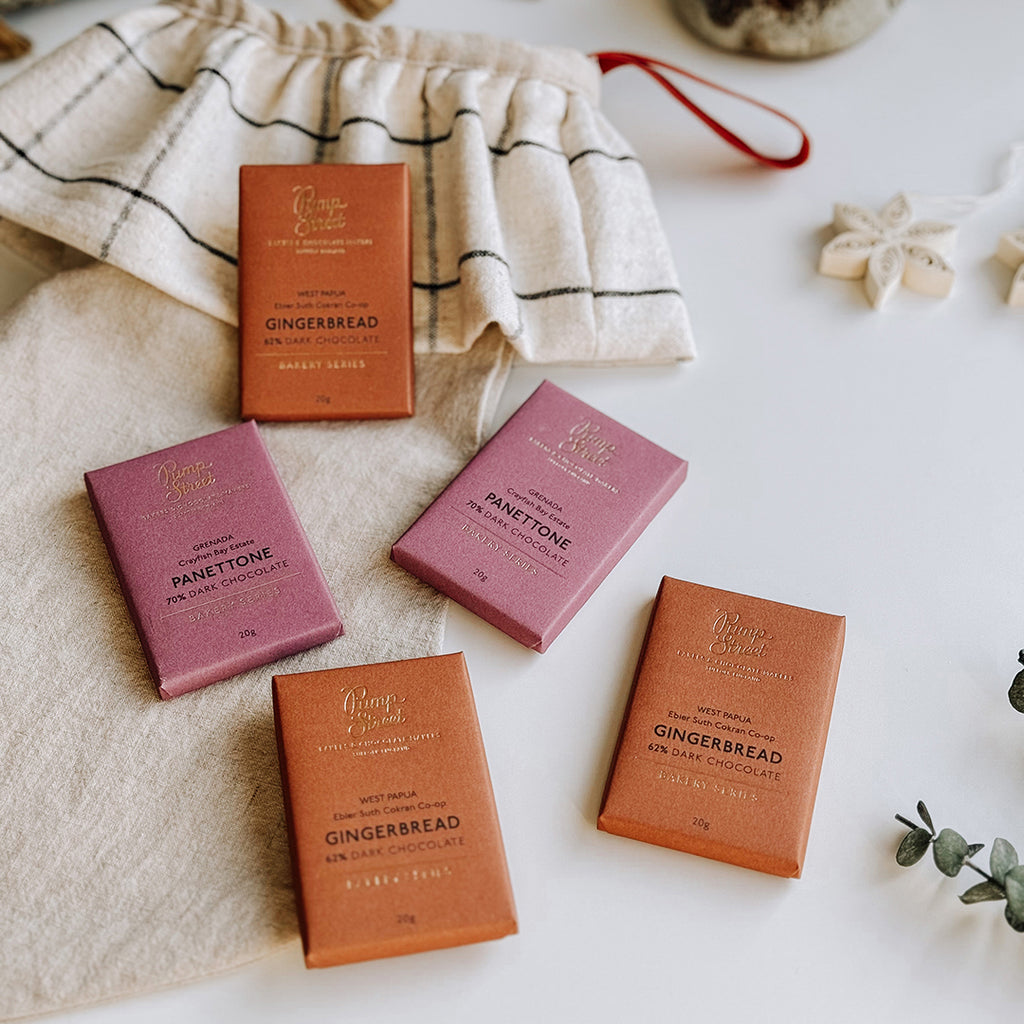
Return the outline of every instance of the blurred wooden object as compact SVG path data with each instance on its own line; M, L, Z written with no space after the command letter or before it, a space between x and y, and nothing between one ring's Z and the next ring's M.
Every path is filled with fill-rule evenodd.
M375 17L393 2L393 0L339 0L339 2L357 16L365 20L369 20Z
M4 20L0 18L0 60L11 60L23 56L31 50L31 43L29 39L17 32Z

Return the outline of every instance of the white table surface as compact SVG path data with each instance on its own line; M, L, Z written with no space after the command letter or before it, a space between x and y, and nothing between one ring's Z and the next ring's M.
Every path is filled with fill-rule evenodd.
M909 0L862 45L821 60L787 64L726 55L695 41L674 19L665 0L398 0L381 21L481 31L583 49L629 49L660 56L780 106L803 121L815 140L811 162L795 172L766 172L732 151L636 72L621 69L605 80L603 108L643 157L676 259L700 348L697 362L675 368L515 368L500 406L498 424L546 377L691 461L689 479L546 655L532 654L457 606L451 609L445 650L467 652L518 904L520 935L499 942L313 972L303 969L299 944L248 967L191 985L53 1017L69 1024L314 1020L370 1022L675 1021L683 1019L754 1022L1019 1020L1024 999L1024 938L1004 925L999 904L962 907L955 897L976 878L943 879L929 861L905 871L892 858L903 829L892 819L924 797L938 820L981 842L1002 834L1024 850L1024 721L1005 700L1024 635L1024 416L1024 313L1003 303L1011 272L992 259L1000 233L1024 226L1024 185L960 224L955 292L944 301L900 291L882 313L869 308L860 283L821 278L814 269L835 200L878 208L897 191L977 193L990 188L1000 156L1024 133L1024 5L993 1ZM652 598L663 574L848 616L846 648L803 879L784 880L596 832L597 806ZM85 26L132 4L126 0L76 0L15 18L43 53ZM331 0L282 0L279 10L301 20L340 17ZM9 301L29 280L9 268L0 295Z

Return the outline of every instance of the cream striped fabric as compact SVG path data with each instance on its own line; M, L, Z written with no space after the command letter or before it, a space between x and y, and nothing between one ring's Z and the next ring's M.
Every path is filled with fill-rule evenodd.
M240 163L408 162L413 183L415 316L419 351L465 351L492 322L526 360L544 362L672 361L694 355L688 320L669 252L639 160L597 109L599 72L595 62L572 50L533 48L480 35L451 35L353 23L296 25L242 0L185 0L134 11L90 30L5 88L0 129L0 215L126 270L181 301L232 324L236 318L237 169Z

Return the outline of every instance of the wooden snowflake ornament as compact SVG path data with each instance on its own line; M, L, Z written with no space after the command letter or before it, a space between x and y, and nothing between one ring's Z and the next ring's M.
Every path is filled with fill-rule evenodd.
M1024 228L1004 234L1000 239L996 254L997 258L1015 272L1006 301L1010 306L1024 306Z
M955 272L945 257L950 256L956 237L957 226L936 221L913 221L910 202L904 193L899 193L877 214L853 204L837 203L834 208L833 226L837 234L822 250L818 271L827 276L848 279L864 278L868 298L875 308L880 308L901 282L910 289L934 297L945 297L951 290Z

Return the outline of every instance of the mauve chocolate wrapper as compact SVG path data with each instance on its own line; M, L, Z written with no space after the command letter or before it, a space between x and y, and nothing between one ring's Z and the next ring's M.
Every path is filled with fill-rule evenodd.
M393 546L392 560L530 649L545 651L686 478L686 462L545 380Z
M342 633L342 622L322 571L255 424L250 422L85 474L86 488L161 699L169 699L335 638Z

